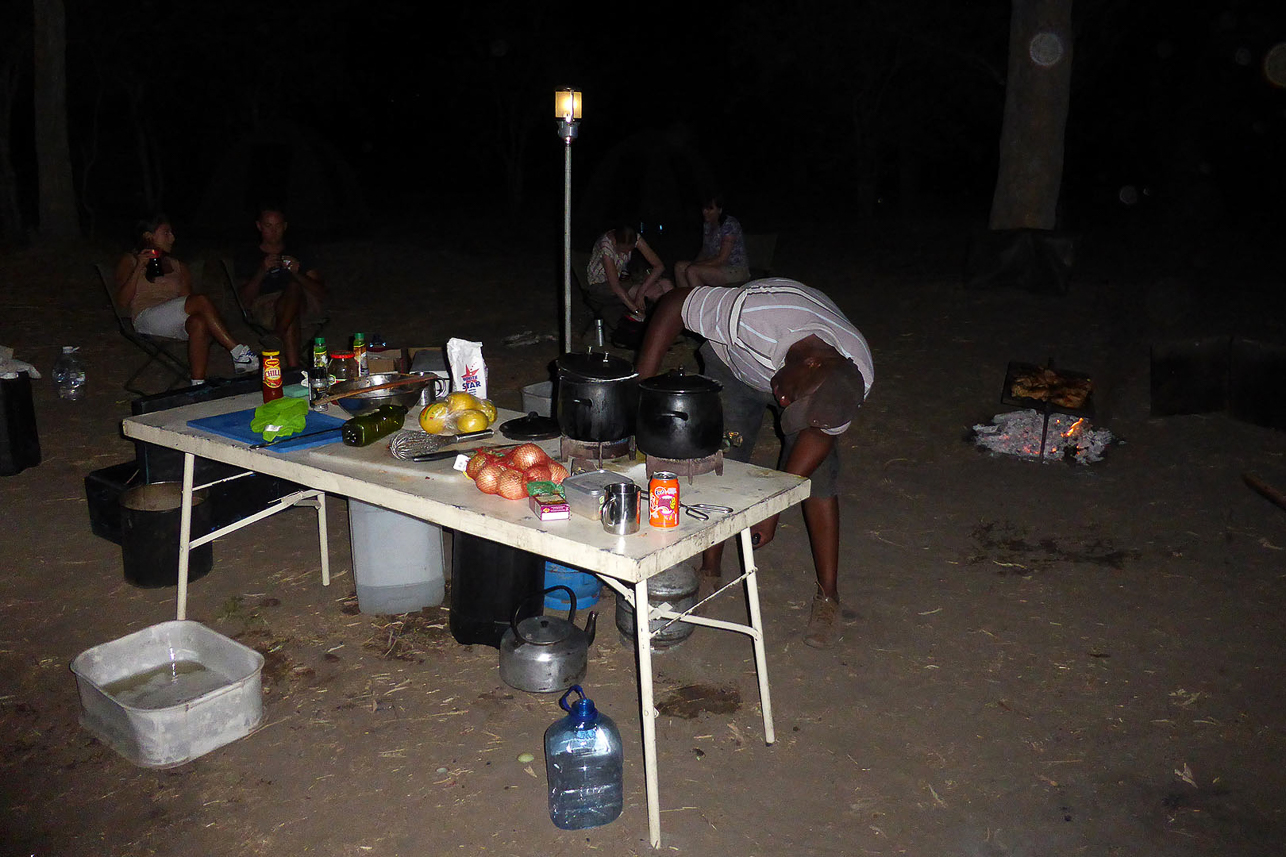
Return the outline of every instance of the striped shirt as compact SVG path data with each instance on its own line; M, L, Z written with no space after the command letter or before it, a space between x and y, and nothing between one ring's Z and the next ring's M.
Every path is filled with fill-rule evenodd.
M706 338L717 355L732 371L737 378L758 391L771 392L771 378L784 364L787 351L796 342L814 335L850 359L862 373L868 395L874 380L873 360L869 347L863 336L835 304L822 292L790 279L770 278L750 282L741 288L695 287L683 304L682 315L685 328Z

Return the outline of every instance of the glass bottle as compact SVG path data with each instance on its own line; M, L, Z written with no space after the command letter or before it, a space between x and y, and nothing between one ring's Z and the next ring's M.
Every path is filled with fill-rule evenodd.
M389 404L381 406L372 412L349 419L341 427L341 438L347 446L366 446L402 428L408 409L402 406Z
M263 401L266 403L283 397L284 393L279 351L263 351L261 365L262 379L262 391Z

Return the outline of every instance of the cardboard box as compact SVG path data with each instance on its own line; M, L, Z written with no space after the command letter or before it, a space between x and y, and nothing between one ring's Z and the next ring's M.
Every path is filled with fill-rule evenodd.
M409 363L404 349L398 348L372 348L367 350L367 365L369 374L377 374L399 372L405 372Z
M564 498L556 494L538 494L529 498L530 507L540 521L547 521L570 520L570 507Z

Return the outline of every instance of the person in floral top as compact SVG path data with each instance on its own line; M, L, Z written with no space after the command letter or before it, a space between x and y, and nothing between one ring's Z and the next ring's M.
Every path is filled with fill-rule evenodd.
M703 246L697 260L676 262L675 275L678 287L689 288L706 285L715 286L746 282L749 278L748 258L742 228L738 220L724 212L722 196L716 195L705 200L702 211L703 221Z

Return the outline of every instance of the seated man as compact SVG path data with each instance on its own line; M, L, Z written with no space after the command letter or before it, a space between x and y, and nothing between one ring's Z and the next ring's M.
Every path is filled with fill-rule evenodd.
M234 261L238 276L244 278L239 293L242 302L257 321L272 328L281 340L285 369L299 369L301 361L301 324L303 318L319 316L325 294L325 283L319 271L309 266L310 256L296 247L287 247L285 240L287 222L281 209L267 207L261 211L256 222L261 238L259 245L239 254Z

